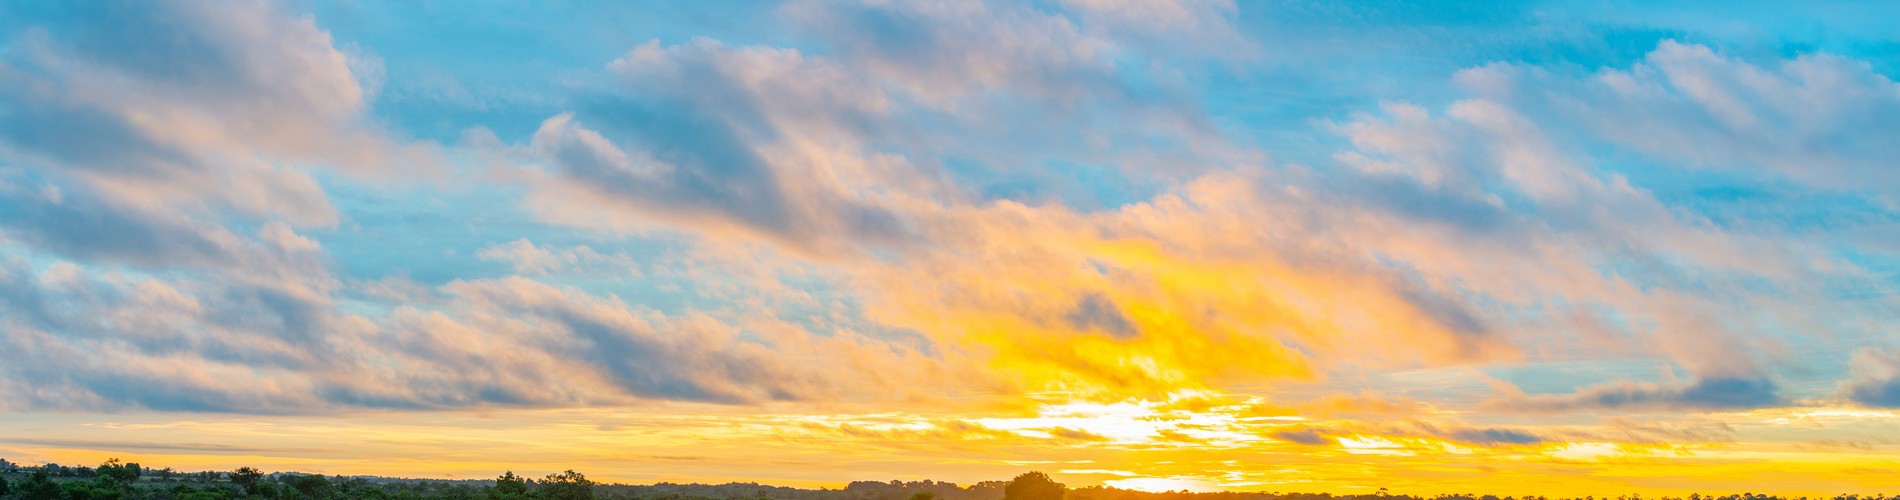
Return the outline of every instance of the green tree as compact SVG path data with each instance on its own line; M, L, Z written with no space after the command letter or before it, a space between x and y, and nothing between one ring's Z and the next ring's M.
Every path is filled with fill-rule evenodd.
M59 485L51 480L47 471L43 468L34 472L23 486L20 495L27 500L54 500L60 497Z
M333 488L332 482L325 476L314 474L312 475L305 475L289 478L286 482L289 486L300 493L305 497L312 498L326 498L330 496Z
M95 487L91 483L82 481L73 481L60 484L58 489L60 496L67 500L116 500L122 498L123 494L120 490L110 487Z
M936 495L932 492L918 492L913 494L910 498L910 500L935 500Z
M4 477L0 477L0 497L3 497L11 493L11 486L7 480Z
M494 486L488 489L487 494L488 498L496 500L506 500L528 498L528 489L524 479L516 475L511 471L507 471L498 478Z
M1004 500L1063 500L1066 490L1065 485L1056 482L1042 472L1034 471L1017 476L1004 487Z
M582 474L572 470L568 470L561 473L547 475L540 484L538 496L549 499L558 500L594 500L594 482L589 480Z
M118 458L111 458L97 468L97 476L102 484L117 487L122 487L136 481L142 472L137 463L122 463Z
M259 489L259 480L262 478L263 474L260 470L249 466L243 466L230 474L232 482L244 488L247 493L252 494L257 494Z

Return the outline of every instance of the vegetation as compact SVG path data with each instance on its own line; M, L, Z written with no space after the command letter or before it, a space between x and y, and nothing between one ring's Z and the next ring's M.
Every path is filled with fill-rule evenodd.
M742 482L717 485L663 483L651 485L597 484L573 469L530 480L510 471L493 480L457 480L399 479L365 476L330 476L285 472L267 473L249 466L230 471L181 472L169 468L153 470L112 458L96 467L58 465L22 466L0 459L0 500L215 500L249 498L282 500L380 499L397 500L445 499L454 500L896 500L1553 500L1542 496L1509 496L1446 494L1429 497L1387 494L1383 489L1373 494L1341 495L1305 493L1231 492L1212 493L1146 492L1100 487L1069 489L1040 472L1027 472L1009 481L986 481L967 486L935 481L852 482L843 490L786 488ZM1648 500L1790 500L1767 495L1744 493L1718 496L1661 497ZM1900 500L1900 496L1840 496L1822 500ZM1645 500L1638 496L1571 499L1576 500Z
M1005 488L1003 500L1063 500L1066 493L1066 486L1056 482L1040 471L1032 471L1015 477Z

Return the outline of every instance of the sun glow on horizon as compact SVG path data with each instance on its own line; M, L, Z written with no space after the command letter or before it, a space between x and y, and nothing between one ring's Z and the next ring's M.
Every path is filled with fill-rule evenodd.
M1104 485L1118 488L1151 492L1162 492L1179 491L1202 492L1220 491L1222 485L1204 479L1183 477L1138 477L1136 478L1116 479L1104 481Z

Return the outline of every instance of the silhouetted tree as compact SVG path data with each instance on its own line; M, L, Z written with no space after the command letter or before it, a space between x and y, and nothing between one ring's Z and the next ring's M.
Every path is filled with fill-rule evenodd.
M583 474L570 470L561 473L547 475L540 484L542 488L536 493L543 498L558 500L594 500L593 482L585 478Z
M917 492L910 497L910 500L935 500L935 493L929 492Z
M1065 485L1055 482L1044 473L1036 471L1031 471L1018 476L1008 483L1004 489L1004 500L1062 500L1065 494L1066 489Z

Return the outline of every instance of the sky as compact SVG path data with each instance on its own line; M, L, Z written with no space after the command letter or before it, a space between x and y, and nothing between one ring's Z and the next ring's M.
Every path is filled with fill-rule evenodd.
M1722 493L1890 493L1900 486L1900 276L1900 5L1880 2L1373 2L1066 0L1011 2L158 1L6 2L0 3L0 433L0 458L84 465L115 457L156 466L459 478L579 470L604 482L749 482L834 489L854 480L992 481L1039 469L1070 485L1149 489L1580 495Z

